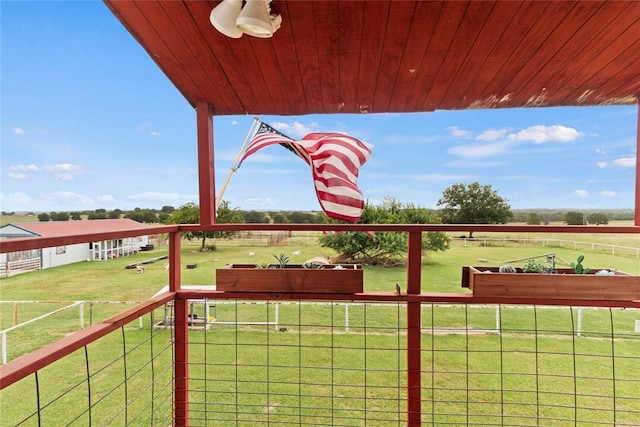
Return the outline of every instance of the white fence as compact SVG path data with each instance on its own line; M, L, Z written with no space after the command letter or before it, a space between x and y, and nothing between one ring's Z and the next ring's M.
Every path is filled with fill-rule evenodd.
M39 270L41 267L41 260L38 256L37 258L33 258L13 261L9 261L5 263L0 263L0 277L8 277L15 274L31 271Z
M612 254L614 256L625 256L640 259L640 247L633 247L609 244L577 241L552 238L546 238L536 237L528 238L524 237L514 238L471 238L462 237L452 239L460 243L464 246L500 246L529 245L538 245L543 247L556 248L562 248Z

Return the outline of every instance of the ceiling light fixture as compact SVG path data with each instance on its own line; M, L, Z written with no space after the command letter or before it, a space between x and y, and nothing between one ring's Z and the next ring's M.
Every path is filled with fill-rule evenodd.
M211 24L220 32L225 35L232 38L239 38L245 33L252 36L262 38L269 38L281 27L282 19L280 15L272 15L270 7L271 0L247 0L242 8L243 0L224 0L214 8L210 15Z

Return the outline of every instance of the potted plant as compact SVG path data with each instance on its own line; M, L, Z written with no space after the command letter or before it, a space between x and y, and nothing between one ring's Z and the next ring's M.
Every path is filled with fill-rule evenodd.
M287 292L296 293L300 292L321 293L358 293L363 291L363 271L361 265L353 264L323 264L315 262L308 262L300 264L289 264L289 258L284 254L274 255L278 263L271 264L229 264L220 269L216 269L216 289L221 291L234 292Z
M552 257L552 263L547 265L530 260L521 268L511 266L489 267L481 267L467 266L463 267L462 286L470 289L476 297L504 297L546 299L591 300L631 301L640 299L640 276L636 276L612 269L590 269L583 265L584 255L580 255L575 262L571 263L569 268L555 268L555 257Z

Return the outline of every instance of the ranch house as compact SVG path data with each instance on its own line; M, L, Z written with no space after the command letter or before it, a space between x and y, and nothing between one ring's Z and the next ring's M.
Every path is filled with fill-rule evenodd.
M63 244L35 249L0 254L0 275L7 276L21 272L55 267L78 262L102 260L117 258L129 255L148 248L149 240L149 235L143 234L137 236L90 241L82 243ZM122 232L140 228L142 224L130 219L102 219L104 220L74 221L33 222L14 224L10 223L0 227L0 240L23 238L59 238L76 234L98 234L102 232Z

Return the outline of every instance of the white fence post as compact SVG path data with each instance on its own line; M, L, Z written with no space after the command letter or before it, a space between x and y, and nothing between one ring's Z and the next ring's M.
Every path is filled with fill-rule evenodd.
M1 335L2 355L2 364L6 364L7 362L7 357L6 338L6 331L2 331Z
M345 304L345 332L348 333L349 331L349 303Z
M578 307L578 311L577 328L577 337L580 337L581 335L582 316L582 308L580 307Z
M80 323L80 329L84 329L84 301L79 305Z

